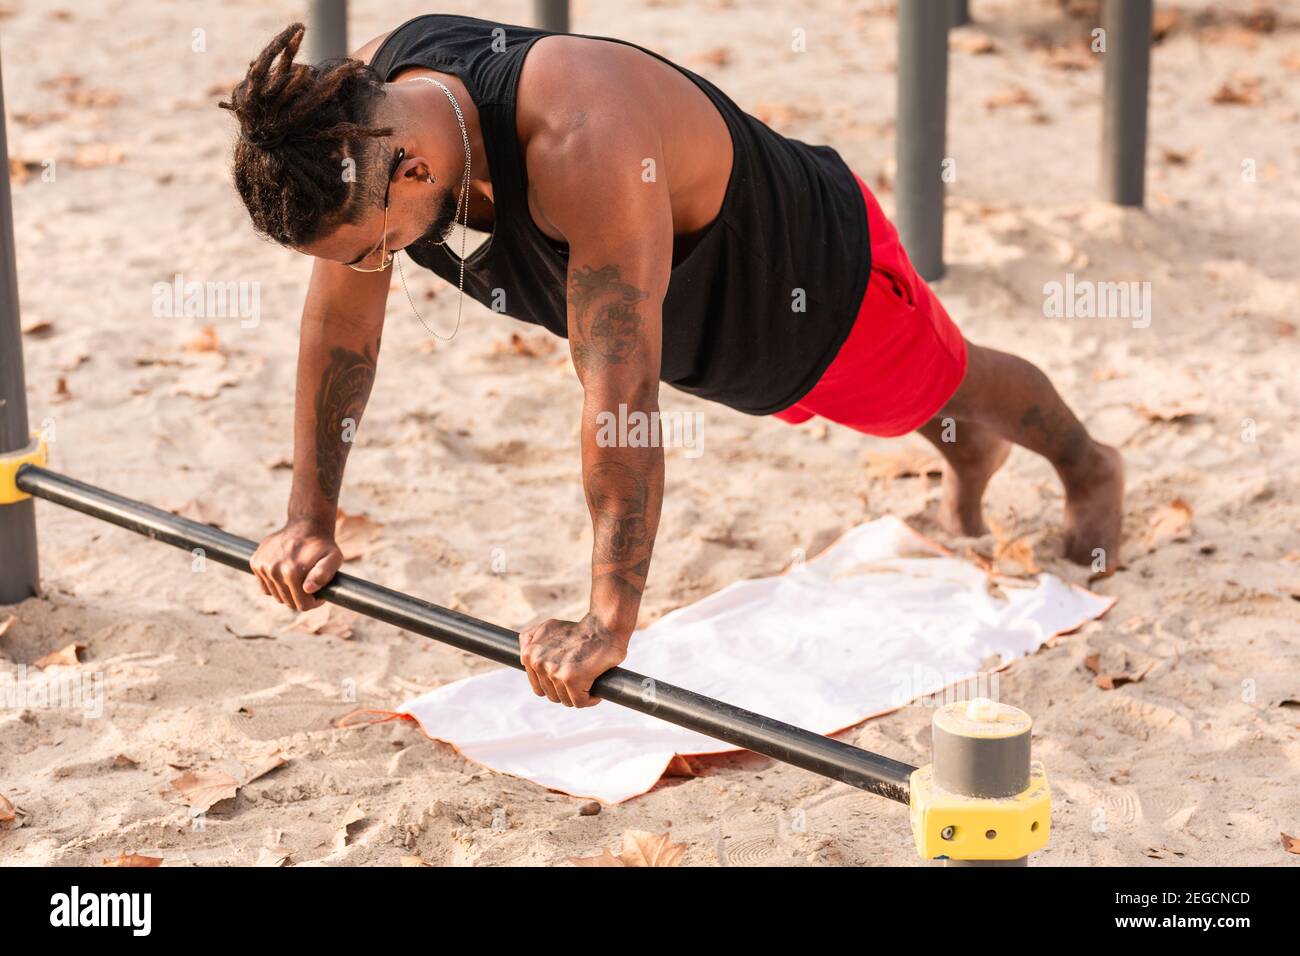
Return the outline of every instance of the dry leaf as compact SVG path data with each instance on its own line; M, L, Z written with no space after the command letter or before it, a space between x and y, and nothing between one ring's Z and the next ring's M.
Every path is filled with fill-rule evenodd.
M720 46L702 53L694 58L697 62L720 67L727 66L731 61L731 53L728 47Z
M1099 57L1085 44L1073 44L1048 47L1038 52L1039 59L1048 67L1064 71L1082 71L1089 70L1100 62Z
M556 342L553 338L544 335L540 336L525 337L517 333L512 333L509 342L495 342L494 349L495 354L513 354L528 357L539 357L549 355L556 351Z
M678 865L687 848L687 844L672 844L668 832L657 836L645 831L626 831L623 840L623 849L621 857L625 866L634 867L673 867Z
M949 44L950 50L976 55L984 55L993 53L998 49L991 38L982 34L963 32L955 32L950 35Z
M337 829L334 842L335 851L342 850L348 843L352 836L352 828L364 820L365 815L358 804L353 804L351 808L342 816L336 825Z
M163 861L161 858L150 857L137 854L127 854L122 852L117 859L105 858L102 865L108 867L152 868L161 866Z
M207 771L197 773L190 771L170 781L170 789L162 791L164 796L175 796L184 804L197 811L206 811L220 801L234 798L237 794L239 786L238 781L224 773Z
M78 87L64 92L64 99L67 104L74 107L97 109L113 107L121 101L121 94L115 90L104 87Z
M56 385L54 394L50 400L54 403L61 403L70 399L73 397L68 386L67 379L61 376L56 379Z
M994 111L1002 108L1021 105L1034 107L1038 107L1038 101L1025 87L1016 87L1010 90L995 94L987 99L985 104L987 110Z
M1035 576L1042 570L1036 563L1033 546L1028 535L1010 539L1001 526L991 520L987 522L995 538L994 562L1008 562L1017 569L1011 576Z
M1294 854L1300 854L1300 837L1291 836L1283 832L1280 834L1282 846L1286 852Z
M687 844L672 844L668 833L655 835L646 831L632 830L624 833L621 853L616 857L606 848L598 857L580 858L570 858L570 862L577 866L588 867L677 867L687 848Z
M1162 158L1167 164L1175 166L1187 166L1193 158L1199 154L1200 148L1181 151L1167 148L1162 151Z
M586 858L570 858L570 862L576 866L583 867L622 867L626 865L621 858L615 856L607 849L603 849L599 856Z
M73 642L60 650L46 655L37 660L33 665L42 670L51 666L77 666L80 662L78 654L85 649L86 645Z
M967 560L984 573L986 592L997 600L1006 601L1010 599L998 584L999 574L995 566L993 557L980 551L973 545L967 544L961 556Z
M52 110L48 111L14 111L10 114L12 119L19 124L36 128L44 126L50 123L61 121L65 118L66 114L60 111ZM29 161L20 161L30 166Z
M13 156L9 156L9 167L11 183L20 184L27 181L33 173L43 168L42 162L34 160L26 160Z
M1159 43L1176 30L1181 28L1182 14L1177 8L1160 7L1154 11L1152 37L1154 43Z
M198 336L185 344L184 350L194 352L222 352L218 336L215 327L209 326L203 328Z
M987 555L977 550L974 546L968 545L963 556L967 560L973 564L987 575L992 577L995 571L992 556Z
M84 78L76 73L65 72L40 82L42 89L64 91L74 89L80 86L84 82Z
M278 751L257 759L246 773L243 785L249 784L276 769L288 763L288 759Z
M1270 34L1276 31L1279 21L1277 12L1268 5L1261 2L1256 2L1251 9L1240 16L1240 20L1246 28L1255 32L1265 34Z
M291 856L291 850L278 845L273 847L265 847L261 848L255 865L259 867L281 867L285 865Z
M326 603L305 612L300 613L290 626L289 630L312 634L323 634L347 640L353 636L352 624L357 620L358 615L333 605Z
M124 755L119 753L110 762L110 766L121 768L134 768L138 766L138 762Z
M1240 77L1223 83L1211 98L1211 102L1218 105L1257 105L1260 101L1260 90L1262 82L1259 77Z
M3 620L0 620L0 637L3 637L17 621L16 615L12 614L8 614Z
M1208 404L1201 396L1190 398L1172 399L1154 406L1139 404L1129 405L1133 410L1149 421L1158 422L1178 422L1208 415Z
M403 855L400 859L400 865L403 867L431 867L432 865L426 862L418 856L410 855Z
M379 538L380 531L384 526L364 515L344 513L341 509L337 513L335 532L335 541L342 553L344 561L363 559L380 547Z
M880 452L869 452L866 457L866 473L869 479L890 480L904 478L930 476L939 476L943 473L941 460L937 455L918 445L904 445L895 450Z
M1087 656L1084 661L1086 667L1096 675L1094 682L1097 687L1103 690L1113 690L1130 683L1141 682L1154 667L1154 661L1138 674L1116 673L1103 673L1101 668L1100 659L1101 655L1098 653Z
M124 152L121 146L115 144L99 143L88 143L78 147L71 163L78 168L93 168L101 166L121 163L124 158Z
M679 777L697 777L699 773L692 762L685 756L679 754L673 756L665 768L664 773L665 776Z
M1191 523L1193 512L1191 508L1183 499L1179 498L1160 508L1152 515L1147 533L1144 539L1144 546L1149 552L1170 542L1188 540L1191 535Z
M1103 690L1113 690L1124 685L1141 681L1154 665L1149 665L1144 671L1136 675L1120 674L1106 674L1098 675L1095 680L1096 686Z
M50 321L44 320L32 320L22 324L21 329L22 334L31 336L35 338L41 338L46 337L53 332L53 325Z
M16 821L16 813L14 805L9 799L0 793L0 823L9 823Z

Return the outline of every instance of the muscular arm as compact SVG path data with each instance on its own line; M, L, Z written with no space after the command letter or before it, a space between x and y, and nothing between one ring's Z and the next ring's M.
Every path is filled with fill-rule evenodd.
M289 520L312 520L333 527L346 461L373 384L382 331L384 300L389 282L387 273L361 274L335 263L317 260L314 266L301 324L295 403L293 481L288 512Z
M547 221L563 234L570 247L567 294L569 346L584 392L581 426L582 475L593 531L590 613L580 622L549 622L524 633L525 665L536 691L563 703L585 706L595 701L586 692L593 679L625 656L647 579L660 515L664 476L663 447L652 430L642 432L655 440L635 445L619 444L616 423L622 418L657 423L662 309L671 268L673 228L667 184L643 177L648 161L663 168L657 133L639 113L612 104L575 123L534 137L526 155L534 197Z
M389 273L362 274L337 263L319 259L315 261L302 317L295 394L293 478L285 526L262 542L250 564L264 592L291 607L304 611L321 603L313 594L332 578L342 560L333 538L344 467L374 380L389 279Z
M583 480L593 527L591 613L611 632L622 637L634 630L658 525L663 489L663 449L657 439L645 446L619 445L617 429L606 424L627 420L657 421L661 310L663 294L656 277L653 257L633 251L600 265L591 264L610 255L603 249L604 255L571 254L569 277L569 339L575 365L585 390L580 434Z

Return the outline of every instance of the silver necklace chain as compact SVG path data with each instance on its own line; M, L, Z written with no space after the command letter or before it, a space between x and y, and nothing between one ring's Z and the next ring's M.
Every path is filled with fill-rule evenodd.
M454 339L460 327L463 307L466 241L468 226L468 202L467 191L471 170L471 148L461 108L451 90L439 80L429 77L414 77L414 79L433 83L442 90L449 100L454 111L461 131L465 154L464 171L454 219L461 219L463 210L461 253L459 259L459 294L456 324L450 336L442 336L428 326L416 305L406 283L400 260L396 255L399 275L410 306L428 332L436 338L448 341ZM439 243L450 257L455 257L444 241Z

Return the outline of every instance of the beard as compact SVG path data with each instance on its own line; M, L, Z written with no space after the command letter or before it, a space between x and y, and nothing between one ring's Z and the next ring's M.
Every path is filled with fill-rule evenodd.
M429 222L418 238L407 246L407 250L417 252L430 250L446 241L456 218L456 201L451 188L445 188L438 197L434 198L430 204Z

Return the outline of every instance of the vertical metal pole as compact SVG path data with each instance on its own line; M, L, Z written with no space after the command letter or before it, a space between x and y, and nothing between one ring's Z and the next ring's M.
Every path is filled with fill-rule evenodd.
M534 0L533 6L534 12L534 22L539 29L560 33L568 33L570 29L569 0Z
M315 65L325 60L346 57L349 53L347 35L347 0L310 0L306 36L308 60Z
M951 12L948 2L928 0L906 0L898 5L897 131L896 146L897 170L897 222L902 242L915 268L925 280L936 280L944 274L943 247L944 184L942 176L945 147L949 23Z
M28 447L30 439L25 389L11 194L6 134L4 121L3 86L0 78L0 158L4 160L0 178L0 455ZM38 568L34 500L28 498L15 503L0 505L0 604L18 603L38 591Z
M948 704L936 711L933 721L933 766L935 786L948 792L970 797L1007 798L1023 792L1030 784L1031 737L1032 720L1027 713L1009 705L978 699ZM1026 866L1028 857L1015 860L947 860L947 866Z
M969 0L951 0L952 10L952 17L951 22L952 26L962 26L970 24L972 22L969 10Z
M1143 206L1144 200L1151 44L1153 21L1153 0L1105 0L1102 21L1105 42L1104 63L1104 109L1102 147L1103 198L1120 205Z

